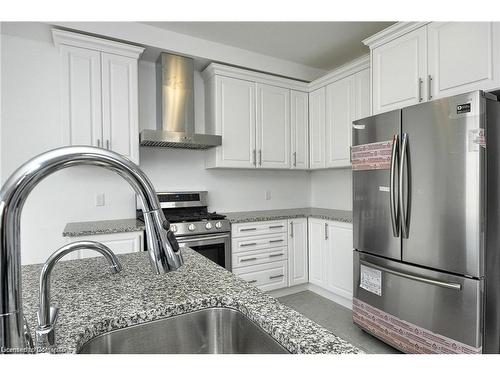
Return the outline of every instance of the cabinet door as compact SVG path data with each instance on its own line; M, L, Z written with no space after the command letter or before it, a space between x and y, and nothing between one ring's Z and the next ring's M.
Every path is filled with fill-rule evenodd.
M218 166L222 167L239 168L255 168L256 160L255 131L255 83L243 80L228 77L216 76L216 101L215 119L217 134L222 135L222 146L217 148L218 156Z
M101 57L99 52L92 50L65 45L61 45L61 49L62 93L62 115L64 144L69 145L81 145L102 146L101 94Z
M353 121L368 117L371 115L371 107L370 84L370 72L369 67L359 72L354 75L354 107L355 111ZM350 132L350 136L353 134Z
M326 167L345 167L350 165L350 148L351 142L352 122L354 115L354 79L350 76L330 84L326 88L326 143L325 147L326 161Z
M107 246L116 254L123 254L142 251L144 250L144 236L143 232L124 232L122 233L115 233L111 234L95 235L76 237L72 237L68 239L68 243L78 241L97 241ZM97 252L90 250L80 250L76 256L78 259L100 256Z
M314 91L309 94L309 121L310 137L309 135L310 142L309 146L310 158L310 168L313 169L325 168L325 110L326 90L324 87Z
M321 287L325 287L326 283L325 278L325 269L326 265L324 262L326 254L325 252L326 248L326 243L325 220L315 219L308 219L309 268L309 282Z
M348 299L352 299L353 281L353 241L352 224L346 223L327 221L327 227L328 238L327 241L327 247L325 259L326 275L326 289L336 294Z
M373 112L375 114L411 105L416 104L424 100L424 95L427 86L427 40L426 27L422 27L372 50L373 104Z
M274 86L262 84L257 84L257 114L256 118L258 163L258 166L264 168L275 168L286 169L290 168L290 90Z
M296 169L308 169L309 149L309 137L308 133L309 113L309 98L307 92L291 91L291 168Z
M103 127L103 147L110 149L124 156L137 163L139 162L139 155L138 104L138 75L137 60L132 58L120 56L112 54L102 53L102 105Z
M291 286L306 283L308 282L308 238L307 231L308 227L306 218L302 218L298 219L292 219L288 220L289 226L288 254L289 264L289 285Z
M500 56L499 23L493 22L434 22L428 25L428 41L429 75L432 79L430 83L430 91L431 99L450 96L480 89L486 90L500 87Z

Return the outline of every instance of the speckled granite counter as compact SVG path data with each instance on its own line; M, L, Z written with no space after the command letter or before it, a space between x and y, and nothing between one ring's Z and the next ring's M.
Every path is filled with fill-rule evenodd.
M318 218L328 220L332 220L344 222L352 222L352 211L337 210L333 209L313 208L300 208L296 209L269 210L257 211L247 211L223 213L231 223L250 222L272 220L279 220L295 218L308 217Z
M162 275L155 275L151 270L146 252L118 255L124 270L116 275L112 275L103 257L61 262L53 270L51 294L53 303L57 302L60 308L56 330L57 352L77 352L86 341L102 333L131 325L211 307L226 307L236 309L254 321L292 353L362 353L357 348L295 311L281 304L275 299L254 287L190 249L182 249L185 263L179 270ZM25 313L33 333L35 328L38 299L38 281L41 265L23 266L23 300Z
M77 222L72 222L67 224L64 229L63 234L64 237L74 237L90 235L94 235L115 233L126 232L141 231L145 229L145 224L141 221L134 218L132 219L123 219L99 221Z

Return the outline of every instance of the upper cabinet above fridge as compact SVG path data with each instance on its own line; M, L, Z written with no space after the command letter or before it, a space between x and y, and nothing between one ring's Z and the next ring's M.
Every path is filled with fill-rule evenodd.
M478 90L495 90L500 88L500 22L400 22L363 41L371 49L372 83L372 109L375 114L457 94Z

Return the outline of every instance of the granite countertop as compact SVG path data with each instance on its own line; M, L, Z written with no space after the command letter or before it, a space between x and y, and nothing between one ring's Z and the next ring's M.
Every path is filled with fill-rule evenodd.
M352 211L338 210L334 209L314 208L308 208L287 209L277 210L247 211L223 213L231 223L253 222L257 221L276 220L309 217L351 223L352 221Z
M74 237L92 235L106 234L126 232L143 231L145 228L144 222L140 221L135 218L129 219L106 220L100 221L76 222L71 222L66 225L63 232L63 237Z
M118 255L124 269L119 274L111 274L109 267L103 257L59 262L53 271L51 289L52 303L57 303L60 309L56 329L57 346L53 352L76 353L85 342L100 334L116 329L171 316L212 307L226 307L236 309L254 321L292 353L362 353L359 349L295 311L281 304L277 300L188 248L182 248L185 263L179 270L162 275L155 275L150 268L147 252ZM27 265L22 267L23 275L23 299L24 311L29 323L31 332L35 331L39 276L42 265Z

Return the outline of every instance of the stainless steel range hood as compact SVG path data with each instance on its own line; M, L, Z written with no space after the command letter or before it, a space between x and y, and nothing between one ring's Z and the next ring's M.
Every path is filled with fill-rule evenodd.
M217 135L201 134L195 134L194 111L194 63L192 59L185 57L162 52L156 64L157 98L157 130L143 130L140 134L140 146L201 149L222 145L222 137Z

